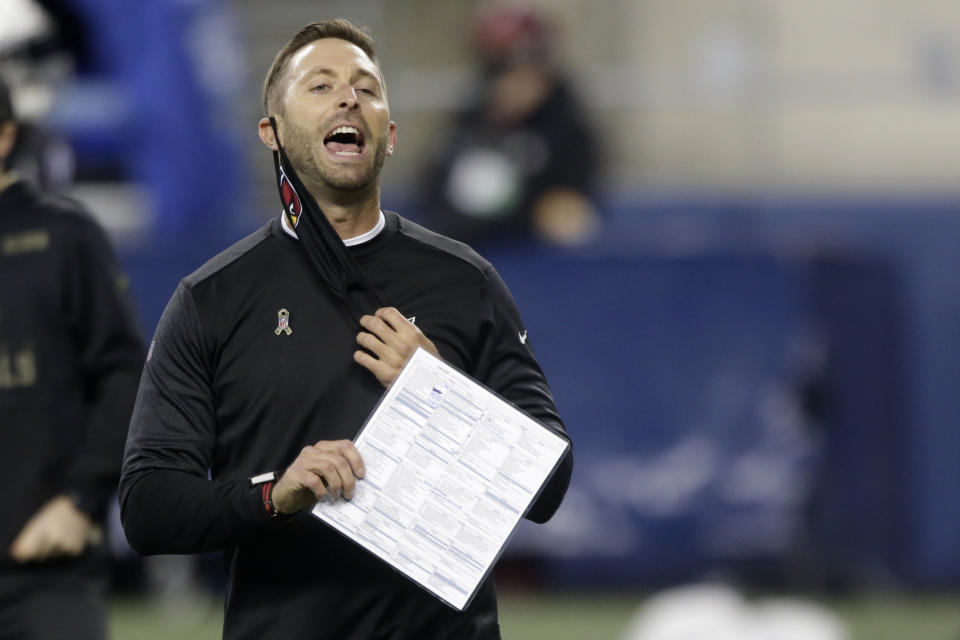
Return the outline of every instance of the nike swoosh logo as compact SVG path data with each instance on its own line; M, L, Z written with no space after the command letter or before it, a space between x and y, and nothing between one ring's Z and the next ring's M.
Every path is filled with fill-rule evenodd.
M527 338L528 334L526 330L521 334L519 334L519 339L521 343L525 345Z

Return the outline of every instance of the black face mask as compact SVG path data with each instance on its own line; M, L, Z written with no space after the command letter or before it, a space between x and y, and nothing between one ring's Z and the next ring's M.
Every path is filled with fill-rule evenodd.
M295 229L302 246L321 280L337 298L343 302L357 321L363 314L373 314L377 308L384 306L379 297L367 281L359 265L350 253L311 194L301 182L280 143L275 120L271 115L269 119L274 132L278 150L273 153L278 187L286 218L291 228Z

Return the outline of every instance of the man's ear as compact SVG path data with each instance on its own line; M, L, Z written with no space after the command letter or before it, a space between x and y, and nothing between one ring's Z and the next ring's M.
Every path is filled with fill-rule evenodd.
M265 117L258 122L258 134L263 144L273 151L277 151L278 147L276 138L276 134L272 126L269 118Z
M0 124L0 173L2 173L2 167L3 163L12 151L15 144L17 133L17 124L13 121L7 121Z
M390 121L389 125L388 140L386 148L386 155L392 155L396 149L398 144L397 129L396 122Z

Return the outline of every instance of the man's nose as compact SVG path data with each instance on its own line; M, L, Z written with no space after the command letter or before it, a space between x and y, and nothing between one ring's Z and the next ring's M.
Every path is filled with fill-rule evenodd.
M355 107L358 103L358 97L355 88L351 86L348 86L341 90L339 105L342 108L349 109Z

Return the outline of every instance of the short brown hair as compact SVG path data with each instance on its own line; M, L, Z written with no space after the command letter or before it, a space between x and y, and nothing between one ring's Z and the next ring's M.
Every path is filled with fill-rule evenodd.
M270 104L274 90L286 68L289 58L296 52L305 46L317 40L329 38L335 38L347 41L355 45L365 52L375 64L377 64L373 39L366 29L358 26L343 18L338 18L330 20L320 21L307 24L296 33L277 54L267 74L263 88L263 106L265 115L271 115Z

